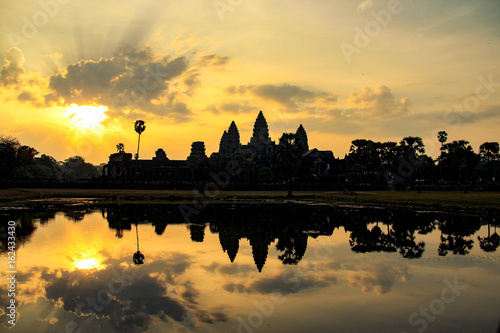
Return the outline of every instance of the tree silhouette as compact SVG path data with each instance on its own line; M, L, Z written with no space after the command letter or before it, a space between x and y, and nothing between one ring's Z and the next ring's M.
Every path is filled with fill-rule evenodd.
M485 142L479 147L480 149L479 153L482 158L486 160L489 165L492 161L493 167L493 177L496 178L496 161L499 157L500 156L499 151L500 150L498 142Z
M140 139L141 135L145 130L146 129L145 122L142 120L137 120L134 125L135 130L138 134L138 143L137 152L135 156L135 159L138 160L139 156Z
M279 145L277 151L278 159L284 168L287 176L288 188L288 197L292 197L292 181L295 174L300 167L300 161L302 154L302 146L298 135L291 133L284 133L279 141Z
M442 147L443 145L447 140L447 135L448 135L446 131L439 131L437 135L438 139L438 140L441 144Z
M457 180L461 182L469 178L479 161L479 156L474 151L468 141L464 140L455 140L455 141L442 145L441 151L440 164L442 163L444 168L452 179Z
M124 144L122 143L120 143L116 145L116 150L117 148L118 153L124 153Z
M443 146L444 144L447 140L447 135L448 135L446 131L439 131L437 135L438 139L438 140L441 144L441 151L443 150ZM438 158L439 162L440 180L442 180L442 168L441 157Z
M496 251L496 250L500 244L500 236L496 233L496 229L493 235L490 235L490 224L488 224L488 236L486 237L482 237L478 236L478 240L480 244L480 247L483 251L488 252L492 252Z

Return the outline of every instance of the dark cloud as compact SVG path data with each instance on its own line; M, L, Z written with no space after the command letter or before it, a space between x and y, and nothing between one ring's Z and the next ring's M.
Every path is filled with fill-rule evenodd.
M214 324L218 322L227 322L229 319L227 315L219 309L215 309L210 311L202 310L197 310L194 314L197 319L201 322L212 324Z
M5 57L5 63L0 72L0 81L4 86L8 86L12 85L16 86L22 82L22 77L26 72L23 66L24 61L24 57L21 51L17 48L13 47L6 52Z
M277 275L263 278L259 278L248 282L246 284L240 283L228 283L223 286L223 289L229 292L233 292L244 293L242 292L252 293L269 294L278 292L281 294L297 293L306 289L328 286L328 285L337 283L337 278L333 276L317 278L296 268L292 268Z
M328 93L308 90L295 85L287 84L278 85L266 84L261 85L233 86L226 87L226 92L233 94L240 94L251 93L253 96L261 98L265 100L277 102L288 108L288 109L295 110L301 106L322 102L331 102L336 101L336 97L333 95Z
M207 55L203 56L198 60L198 64L202 66L207 66L211 65L218 66L224 65L228 62L229 58L230 57L225 56L221 56L214 54L210 54L212 55Z
M17 99L22 102L37 102L37 99L35 95L29 91L25 91L27 90L23 91L17 96Z
M49 78L49 88L51 92L45 98L46 104L53 104L66 105L74 103L79 104L85 104L94 103L108 106L116 113L125 110L139 109L146 112L151 112L161 115L175 115L180 114L184 117L188 116L191 112L185 105L174 98L169 98L169 82L182 75L188 69L188 60L184 57L177 57L172 59L168 56L155 55L149 47L143 50L125 49L111 58L107 59L81 61L67 66L65 71L54 75Z
M198 73L194 73L185 78L184 81L183 81L185 85L191 88L199 86L200 82L199 78L200 74Z
M247 291L247 289L245 285L241 283L234 283L230 282L223 285L222 288L228 292L235 292L242 293Z
M38 107L99 104L108 107L107 115L111 118L121 117L130 118L148 113L159 116L165 116L175 123L189 121L193 113L188 105L187 98L192 97L201 83L202 72L210 67L219 67L227 63L228 57L213 55L172 56L155 53L150 46L139 49L124 46L111 57L94 60L84 60L68 65L46 79L30 79L25 82L23 76L27 73L23 67L24 57L17 48L10 49L6 55L6 61L1 71L0 83L4 85L17 85L24 81L23 91L16 96L19 101L29 103Z
M202 266L205 270L212 273L217 272L224 275L244 275L255 270L255 266L247 264L229 263L231 264L220 264L215 262L209 265Z
M220 109L226 112L237 114L238 113L250 113L259 111L259 107L255 105L251 105L249 102L243 101L245 102L239 102L223 103L219 105Z
M190 281L189 281L184 284L184 286L185 290L181 293L181 297L188 302L192 304L196 304L198 303L197 298L198 298L200 294L199 290L196 289Z

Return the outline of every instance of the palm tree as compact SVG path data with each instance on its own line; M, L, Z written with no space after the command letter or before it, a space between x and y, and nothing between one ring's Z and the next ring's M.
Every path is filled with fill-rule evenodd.
M443 146L444 144L447 140L447 135L448 135L446 131L439 131L437 136L438 138L438 140L441 144L441 151L443 150ZM440 180L442 180L442 169L441 158L439 162L440 170Z
M439 131L438 134L438 140L441 144L442 147L443 145L447 140L447 135L448 135L446 131Z
M139 135L138 140L138 145L137 152L135 156L135 159L138 160L139 156L140 137L143 132L144 132L146 128L145 123L143 120L137 120L134 125L135 130L138 134Z
M117 148L118 153L124 153L124 144L122 143L120 143L116 145L116 150Z

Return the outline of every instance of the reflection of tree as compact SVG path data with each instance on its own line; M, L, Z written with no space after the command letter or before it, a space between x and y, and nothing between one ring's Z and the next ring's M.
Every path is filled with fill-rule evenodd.
M377 224L369 231L367 225L361 226L357 228L351 233L349 242L351 247L352 251L357 252L365 253L366 252L395 252L396 248L394 244L395 240L394 236L389 229L389 225L387 225L387 234L382 231L377 222Z
M28 243L37 228L36 221L40 222L41 225L55 219L55 212L51 210L46 209L42 211L32 210L23 210L25 209L12 212L2 212L2 218L4 222L0 224L0 241L1 245L0 249L0 253L4 253L9 252L8 243L8 237L10 236L8 233L8 225L7 221L15 221L16 250L26 243Z
M500 244L500 237L497 233L496 231L496 227L495 226L495 231L493 235L490 235L490 225L488 222L488 236L486 237L482 237L478 236L478 240L480 244L480 247L483 251L488 252L492 252L496 251L496 250Z
M288 226L278 238L278 241L276 245L276 249L282 253L277 257L285 264L297 264L301 260L305 253L307 246L307 241L308 235L304 233L296 226Z
M439 225L439 229L441 230L441 241L437 251L440 256L446 256L450 250L454 255L465 255L469 253L473 246L474 241L471 239L465 239L478 231L481 225L478 220L469 219L465 217L450 216L442 221Z

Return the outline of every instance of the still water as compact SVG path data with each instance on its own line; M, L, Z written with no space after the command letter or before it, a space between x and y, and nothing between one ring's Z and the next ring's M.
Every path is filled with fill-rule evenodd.
M177 205L42 206L25 209L1 211L2 250L0 258L4 273L7 269L7 220L16 221L16 324L12 327L6 314L10 300L7 280L3 277L0 287L2 331L17 332L335 332L497 332L500 316L500 274L498 222L487 217L304 205L244 204L231 205L220 204L206 207L185 222Z

